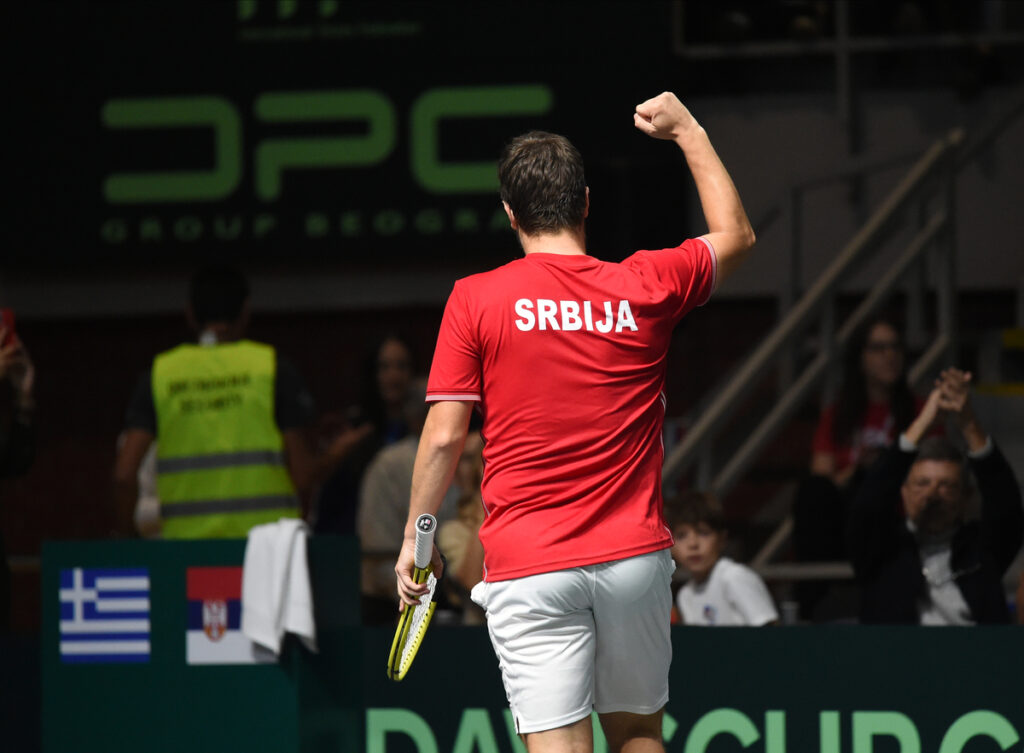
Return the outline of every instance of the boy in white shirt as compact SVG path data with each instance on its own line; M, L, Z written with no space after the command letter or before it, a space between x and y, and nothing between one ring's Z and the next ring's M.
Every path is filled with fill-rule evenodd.
M677 594L676 605L683 622L690 625L713 626L760 626L778 623L778 614L766 585L753 570L722 555L727 535L723 510L718 500L710 494L692 492L666 507L666 518L674 537L672 557L690 573L691 578Z

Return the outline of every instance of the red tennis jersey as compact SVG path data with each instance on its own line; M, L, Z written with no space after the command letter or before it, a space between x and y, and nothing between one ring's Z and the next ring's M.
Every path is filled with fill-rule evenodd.
M481 492L487 515L479 533L485 550L485 581L497 581L635 556L671 546L672 537L663 520L661 486L665 362L672 330L683 315L708 299L715 286L716 254L705 239L692 239L675 248L637 252L621 263L606 263L590 256L533 253L496 269L456 281L446 307L428 380L427 401L478 401L483 415L485 473Z

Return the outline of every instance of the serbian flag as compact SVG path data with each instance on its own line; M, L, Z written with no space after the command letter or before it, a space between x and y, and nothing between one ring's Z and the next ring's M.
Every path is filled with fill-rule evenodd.
M253 643L241 631L242 567L189 567L187 571L188 622L186 636L186 659L188 664L246 664L275 662L276 658L273 653Z

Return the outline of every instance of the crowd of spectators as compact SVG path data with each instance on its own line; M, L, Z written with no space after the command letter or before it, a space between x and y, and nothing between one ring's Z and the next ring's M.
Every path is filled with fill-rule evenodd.
M152 367L142 374L130 399L117 450L114 473L118 535L138 535L148 538L214 538L243 536L249 527L285 516L302 516L317 535L359 535L361 550L361 610L365 624L392 624L397 614L394 563L400 549L418 440L426 414L425 381L417 376L412 346L398 334L385 335L366 359L359 402L342 413L326 415L317 425L314 401L299 370L273 347L244 339L249 319L249 284L237 269L216 264L196 272L191 285L186 317L197 339L156 356ZM483 517L480 496L483 443L477 431L467 441L455 480L438 514L440 540L451 558L440 619L480 621L480 615L465 594L482 576L482 553L476 534Z
M824 407L814 433L808 475L799 482L793 504L793 556L798 562L851 561L862 598L859 621L946 624L1007 622L1010 618L1000 580L1020 547L1023 524L1019 488L1012 471L972 411L969 397L970 375L952 368L942 372L926 401L914 395L907 380L907 360L899 328L880 318L865 326L850 347L837 397ZM366 360L361 401L343 414L325 417L317 440L312 440L314 406L299 372L284 358L277 356L270 401L256 411L272 411L284 464L294 482L297 506L317 534L357 534L360 540L362 613L366 625L392 625L397 614L394 562L400 547L419 435L426 416L423 384L409 343L394 333L383 338ZM672 552L678 566L673 620L690 625L773 625L781 621L770 589L752 569L725 554L728 539L724 506L711 494L691 492L667 503L664 516L676 540ZM438 621L480 623L482 616L467 594L482 577L483 551L477 534L485 514L481 496L483 437L476 431L469 433L451 488L439 511L439 546L448 558ZM134 504L137 531L153 536L159 528L151 513L160 484L139 483L176 472L156 459L148 474L142 461L161 431L171 434L173 425L155 409L153 372L144 374L130 403L115 474L125 516ZM200 272L194 280L189 311L199 345L186 347L193 354L214 353L221 344L241 343L248 318L248 288L238 272L221 268ZM252 449L249 423L219 429L218 453ZM811 621L825 586L808 580L795 588L802 620ZM236 372L248 356L218 364L192 363L206 381ZM943 437L946 422L957 429L958 437ZM981 499L973 517L969 515L973 495ZM30 394L31 370L27 386L11 394ZM1 353L10 362L16 350Z
M1002 579L1021 547L1024 519L1017 477L971 408L971 375L957 369L943 370L925 400L913 394L907 381L904 345L898 327L881 318L866 325L850 349L836 399L824 406L813 436L808 474L798 482L793 504L792 556L797 562L850 561L861 600L857 621L957 625L1012 621L1011 605L1024 599L1024 573L1014 594L1005 593ZM176 508L161 499L169 475L185 470L194 474L235 472L219 465L229 456L251 474L255 463L263 480L248 488L250 509L235 510L203 495L217 485L203 480L185 495L199 496L220 524L233 516L250 526L256 511L282 512L263 498L282 499L272 473L275 462L285 468L295 508L316 533L358 535L361 547L362 616L367 625L392 625L397 613L394 562L400 548L416 451L427 408L411 344L392 333L382 338L367 359L361 401L343 414L326 416L315 430L315 405L297 368L275 352L264 401L254 400L257 416L211 429L217 441L196 447L188 461L160 456L159 448L182 443L171 416L180 407L162 403L161 389L186 390L179 383L146 370L129 401L114 472L119 534L186 538L237 534L237 530L163 529L168 512L177 521ZM775 597L754 570L726 554L729 541L724 505L712 495L695 491L668 500L664 515L676 541L671 552L677 564L673 621L689 625L773 625L781 622ZM449 493L439 512L439 547L448 560L438 620L479 625L483 616L467 595L482 577L483 551L477 535L485 513L481 497L484 440L476 429L469 434ZM194 278L188 313L197 341L184 347L197 378L210 382L234 374L265 346L243 339L249 311L247 283L236 270L209 267ZM0 324L0 476L24 474L33 457L33 365L22 342ZM810 579L795 585L799 613L784 608L785 622L815 621L815 607L827 587ZM10 574L0 551L0 616L7 625ZM228 360L211 365L201 358L219 350ZM154 362L154 369L167 369L163 353ZM203 413L194 400L183 412ZM244 378L258 382L258 367ZM242 353L219 346L240 344Z
M846 619L864 623L955 625L1006 623L1015 620L1010 605L1016 602L1016 621L1024 625L1024 572L1013 594L1004 588L1004 576L1022 547L1024 520L1019 482L996 442L982 425L970 402L971 374L955 368L942 370L925 400L913 394L907 380L905 351L898 327L879 318L862 329L848 353L844 377L836 399L824 407L812 440L810 473L798 482L793 504L792 557L801 564L847 562L853 565L858 602ZM771 594L754 571L724 556L726 525L720 504L707 494L691 493L666 505L666 518L677 542L672 551L678 565L677 619L695 625L764 625L779 622ZM797 580L793 594L798 611L785 621L820 622L815 609L832 584L818 579Z

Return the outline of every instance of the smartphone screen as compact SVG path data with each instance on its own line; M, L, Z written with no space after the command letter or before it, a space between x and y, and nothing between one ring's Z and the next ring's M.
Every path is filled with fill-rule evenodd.
M4 307L0 309L0 317L4 331L2 342L0 342L0 346L6 347L15 341L15 321L13 309Z

